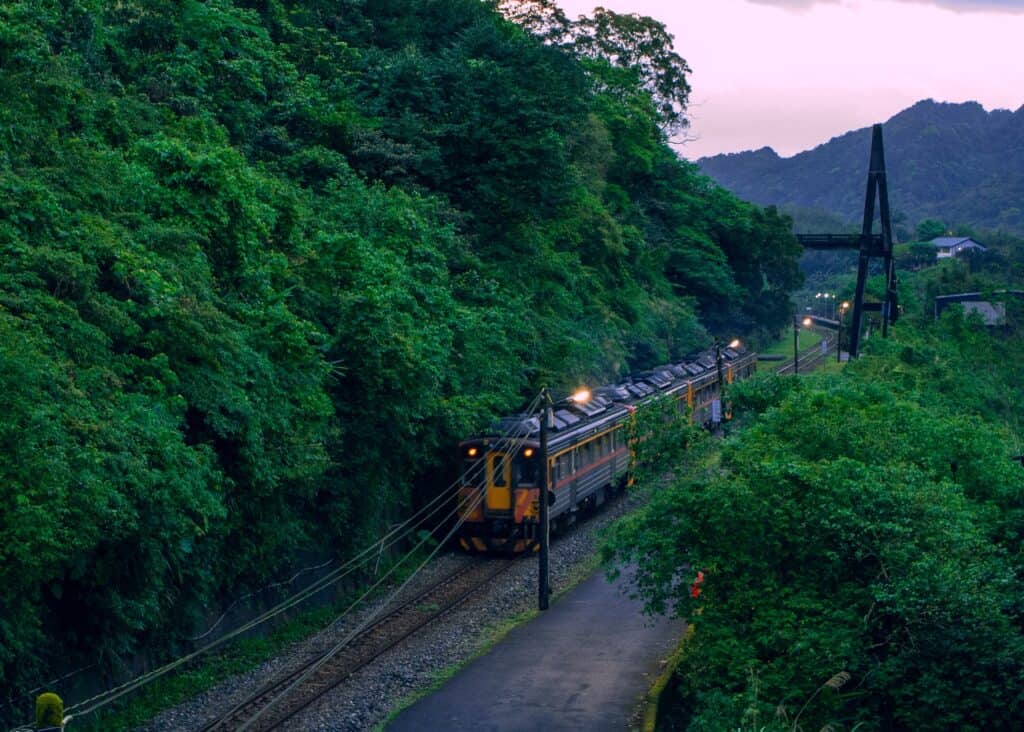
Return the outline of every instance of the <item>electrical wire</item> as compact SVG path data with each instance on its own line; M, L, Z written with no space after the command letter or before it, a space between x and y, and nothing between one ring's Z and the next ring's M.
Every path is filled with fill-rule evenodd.
M408 519L390 530L385 535L329 574L288 598L256 618L200 648L121 685L68 707L66 711L77 716L88 714L131 692L289 609L342 579L367 562L374 552L380 552L400 541L424 524L443 507L442 500L467 483L471 484L487 467L481 459ZM490 449L497 451L503 450L531 433L528 423L502 435ZM426 541L433 536L431 531L414 549L409 552L386 574L385 578ZM454 528L430 555L431 558L453 536ZM533 414L541 398L538 394L525 413ZM511 460L512 452L504 452L503 467ZM457 506L442 522L462 510L462 506ZM371 591L382 583L383 578L371 587ZM337 623L351 608L332 622ZM456 523L455 528L461 527L464 519ZM482 490L477 500L482 500Z
M261 717L335 656L376 619L387 605L397 597L434 557L440 549L464 523L465 519L461 518L449 531L443 540L439 542L423 561L381 605L376 612L371 613L341 640L283 690L265 706L238 728L240 732L244 732ZM348 614L380 584L384 578L382 578L346 610L343 616ZM485 499L482 491L474 500L474 509ZM419 549L430 537L425 537L415 549ZM410 552L406 557L411 556Z

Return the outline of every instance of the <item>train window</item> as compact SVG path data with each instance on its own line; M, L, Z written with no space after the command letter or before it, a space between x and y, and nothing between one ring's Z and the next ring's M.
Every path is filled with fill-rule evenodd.
M536 485L539 481L538 461L533 459L518 459L516 462L516 475L517 484L531 484Z
M568 453L559 459L560 467L560 477L564 478L569 477L572 473L572 454Z
M491 457L491 472L492 484L497 487L507 487L506 476L507 462L504 455L494 453Z

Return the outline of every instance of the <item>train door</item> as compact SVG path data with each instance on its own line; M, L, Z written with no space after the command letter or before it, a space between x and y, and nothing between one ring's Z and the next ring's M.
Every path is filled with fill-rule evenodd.
M487 455L487 493L486 506L489 512L511 512L512 504L511 477L511 467L512 459L504 453L492 452Z

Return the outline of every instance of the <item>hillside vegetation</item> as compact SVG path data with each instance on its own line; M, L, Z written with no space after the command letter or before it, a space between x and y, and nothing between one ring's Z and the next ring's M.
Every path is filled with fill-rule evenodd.
M729 387L742 429L724 445L720 464L698 478L674 481L655 495L650 505L621 526L607 549L608 556L638 565L637 584L651 611L673 610L696 626L667 697L665 729L697 730L1011 730L1019 726L1024 699L1020 678L1024 675L1024 552L1024 470L1021 465L1024 392L1018 369L1024 355L1024 303L1007 297L1009 327L992 330L954 306L935 322L931 302L935 294L1006 287L1002 268L972 274L966 262L951 260L915 273L901 272L901 300L908 310L885 339L875 336L864 342L861 359L802 378L769 376ZM690 592L698 569L705 577L699 593Z
M976 102L953 104L924 100L894 116L883 124L889 193L896 223L906 222L911 232L923 219L932 218L954 225L1008 230L1024 235L1024 106L1014 112L999 110L987 112ZM817 209L860 224L870 145L870 127L843 134L823 144L789 158L780 158L771 148L704 158L697 162L703 171L737 195L757 203L797 209Z
M540 385L606 377L706 346L710 333L755 335L774 330L788 317L787 290L800 281L788 219L740 201L679 160L665 143L665 131L685 123L686 63L663 47L652 68L644 39L669 37L655 22L606 12L546 43L477 0L25 1L0 5L0 631L0 683L12 693L50 674L92 662L115 672L134 652L172 647L224 601L275 577L302 549L348 553L409 507L413 480L431 489L430 475L461 437L519 404Z

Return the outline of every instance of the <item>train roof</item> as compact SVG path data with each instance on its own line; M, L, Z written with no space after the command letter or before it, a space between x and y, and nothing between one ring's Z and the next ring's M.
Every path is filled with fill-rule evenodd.
M571 435L577 436L580 431L597 431L625 418L634 407L658 395L678 392L690 383L700 383L713 375L716 367L714 352L710 351L690 355L682 361L657 367L628 377L620 382L593 388L590 400L581 404L575 403L559 404L553 411L553 423L550 427L550 440L553 447ZM486 438L516 435L527 440L539 437L540 423L538 415L517 414L501 418L479 437ZM742 346L737 348L725 348L721 351L724 362L731 363L747 355L747 351Z

